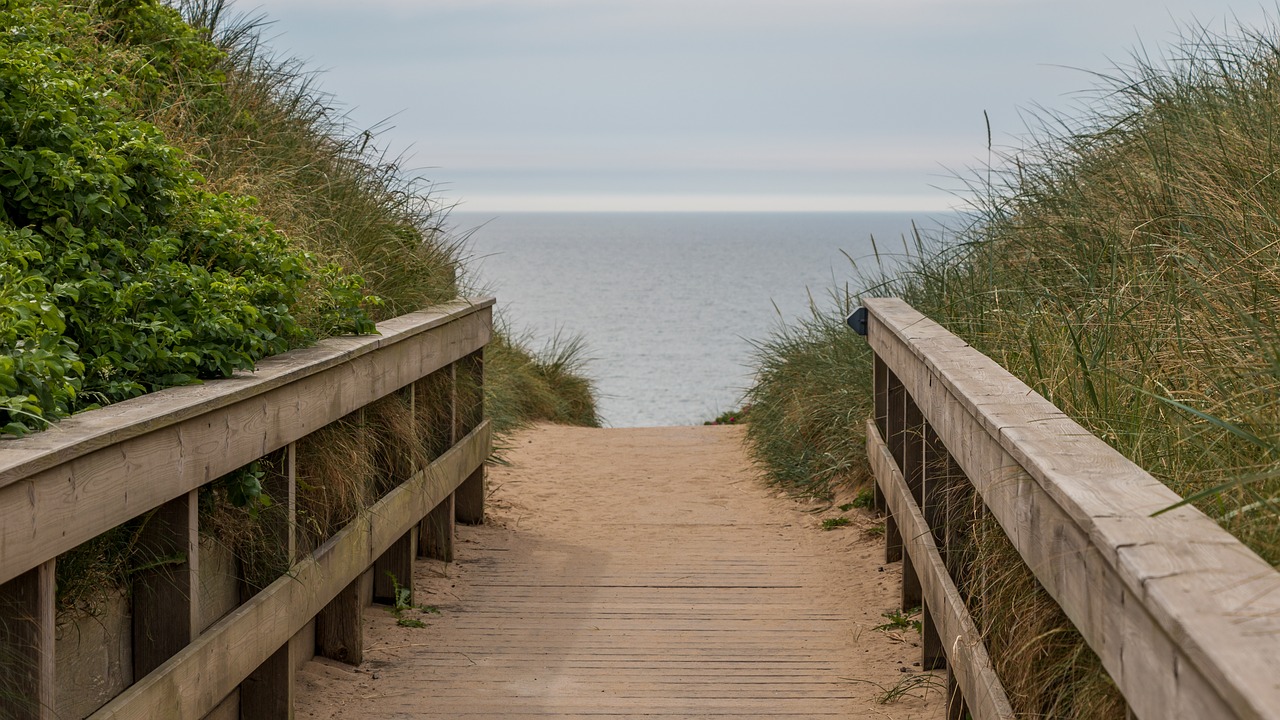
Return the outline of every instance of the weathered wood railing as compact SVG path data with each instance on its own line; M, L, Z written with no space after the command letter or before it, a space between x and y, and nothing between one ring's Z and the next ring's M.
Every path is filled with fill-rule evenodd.
M875 354L875 418L868 423L868 450L882 507L887 507L887 561L903 560L903 607L923 607L923 666L948 669L949 717L1008 718L1014 714L953 578L957 558L947 556L957 519L956 499L971 485L1036 577L1096 653L1138 719L1280 718L1280 573L1195 508L1185 507L1153 517L1153 513L1179 501L1177 495L1068 417L987 357L898 299L866 300L866 337Z
M493 299L481 298L406 315L378 324L379 335L338 338L262 361L256 371L198 386L175 388L78 415L39 435L0 443L0 718L65 718L57 672L54 589L57 556L140 516L150 515L141 539L159 555L177 558L158 569L136 573L131 595L132 634L125 631L123 654L132 658L121 687L89 708L93 718L291 718L293 673L298 663L316 653L357 663L361 654L361 612L392 574L411 589L415 555L451 559L453 522L483 520L484 462L492 445L482 402L483 349L491 335ZM304 558L296 556L296 442L319 429L398 391L411 407L419 398L447 404L432 413L447 420L431 430L435 458L424 467L407 467L393 489ZM217 619L202 600L201 547L196 495L203 485L274 452L283 459L284 472L269 492L288 512L279 512L273 532L294 562L281 577Z

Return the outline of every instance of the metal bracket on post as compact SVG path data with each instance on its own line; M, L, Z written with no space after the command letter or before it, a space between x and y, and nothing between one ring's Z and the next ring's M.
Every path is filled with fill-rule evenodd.
M867 334L867 309L864 307L859 307L851 314L846 319L846 324L858 334L865 337Z

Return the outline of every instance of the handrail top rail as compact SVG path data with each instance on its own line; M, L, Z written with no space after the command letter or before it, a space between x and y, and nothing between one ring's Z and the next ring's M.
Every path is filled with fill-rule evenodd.
M1152 514L1181 500L1175 492L1065 414L1006 369L899 298L873 298L862 302L868 311L868 340L876 351L896 356L882 358L897 375L904 360L922 362L931 376L917 381L924 394L914 399L931 424L946 422L946 417L928 417L946 409L948 397L960 406L1064 513L1149 615L1241 717L1274 717L1280 709L1280 659L1275 650L1280 638L1280 573L1204 513L1190 505L1156 516ZM986 479L997 485L1012 468L1005 468L1000 477ZM876 338L885 331L892 337Z
M377 323L377 334L325 338L312 346L292 350L262 359L253 371L238 371L231 378L209 380L199 384L167 388L64 419L42 432L19 438L0 438L0 488L100 449L223 407L322 371L374 351L394 344L494 305L496 299L490 295L461 299L403 315Z
M1089 431L1002 366L899 298L874 298L863 301L873 319L896 336L944 385L981 425L1078 522L1089 528L1097 518L1131 517L1149 519L1153 513L1181 501L1179 495ZM1198 510L1187 506L1161 516L1189 520L1194 516L1225 533L1219 526ZM1079 481L1091 482L1105 473L1107 484L1103 489L1090 485L1088 494L1081 496L1076 492ZM1116 493L1116 497L1098 498L1097 491Z

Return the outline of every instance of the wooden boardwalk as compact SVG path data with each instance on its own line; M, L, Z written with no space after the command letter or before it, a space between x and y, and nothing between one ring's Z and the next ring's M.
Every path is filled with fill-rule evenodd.
M485 718L940 717L940 692L881 706L874 697L918 671L918 635L894 636L872 629L896 600L897 568L880 566L883 550L856 527L821 533L817 518L765 490L746 468L737 428L671 428L636 430L583 430L543 427L519 436L512 467L493 471L490 524L461 529L456 563L419 562L417 603L437 606L441 613L404 612L427 623L425 628L400 628L385 607L366 612L367 660L359 669L315 660L299 673L298 717Z

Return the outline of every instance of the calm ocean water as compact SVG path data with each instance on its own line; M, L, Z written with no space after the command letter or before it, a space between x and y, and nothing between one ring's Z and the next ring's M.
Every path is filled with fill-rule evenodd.
M900 252L913 215L894 213L521 213L490 215L457 212L451 217L459 229L477 228L470 241L478 280L498 297L500 311L513 328L530 332L536 348L557 332L584 335L593 360L587 368L601 395L600 410L606 424L617 427L698 424L740 404L743 390L751 384L753 341L767 338L781 323L809 313L810 296L823 308L832 307L831 290L854 280L853 266L843 253L870 261L873 234L881 251Z

